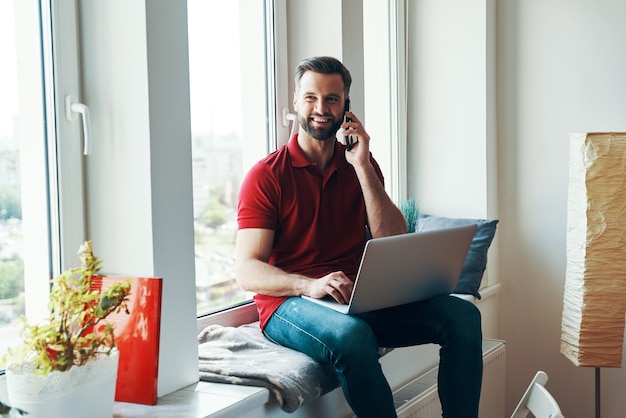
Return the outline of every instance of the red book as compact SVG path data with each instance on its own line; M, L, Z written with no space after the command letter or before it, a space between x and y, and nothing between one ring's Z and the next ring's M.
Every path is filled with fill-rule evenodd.
M131 290L128 303L130 314L124 312L114 313L107 317L107 322L114 324L115 345L119 351L119 362L115 397L115 401L155 405L157 401L158 367L159 355L162 278L132 278L120 276L103 276L92 282L92 287L96 289L106 289L113 283L131 280Z

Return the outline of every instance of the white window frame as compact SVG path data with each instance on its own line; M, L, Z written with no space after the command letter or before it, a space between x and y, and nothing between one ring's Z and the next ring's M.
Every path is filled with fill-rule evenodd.
M80 127L65 120L64 107L62 103L63 91L78 95L78 51L77 47L75 1L47 1L40 2L15 2L16 19L20 22L16 25L20 68L17 74L20 94L19 127L21 140L22 196L24 223L24 251L26 307L27 319L35 321L47 313L48 283L49 278L56 275L70 262L75 263L77 243L84 239L84 227L81 146ZM40 98L44 90L45 108L41 107ZM40 139L45 136L46 140L45 147ZM40 74L42 67L44 71L43 81Z
M24 268L25 315L28 322L35 323L48 316L48 301L51 279L72 263L76 263L78 246L84 239L84 210L80 125L66 121L63 102L65 91L78 95L78 47L76 33L75 1L40 0L36 1L17 1L13 2L16 37L18 106L17 131L19 136L22 218L22 257Z
M51 31L53 46L53 62L54 80L48 80L54 87L54 100L47 105L55 109L54 131L49 131L49 137L56 137L56 155L58 183L57 200L51 189L51 211L54 216L57 211L58 225L52 225L58 229L58 248L52 253L60 262L53 271L55 275L77 263L77 250L86 238L85 231L84 156L83 152L82 123L81 118L72 118L66 108L66 100L69 95L76 101L80 102L82 98L80 87L79 51L77 5L76 0L42 0L42 2L49 1L51 5ZM54 148L51 143L50 148Z
M389 23L390 31L389 47L390 55L389 59L390 67L390 91L398 93L395 97L391 96L390 118L391 136L391 177L390 195L394 201L399 202L406 200L408 196L407 175L407 95L406 28L405 0L389 0Z
M50 231L47 193L43 192L48 189L48 166L46 149L41 139L45 137L45 128L40 121L46 120L42 103L43 80L41 76L42 66L42 52L39 5L35 2L14 2L15 9L18 70L19 117L18 122L18 129L20 133L20 161L22 180L22 207L24 248L23 250L26 318L35 319L43 317L48 301L48 294L46 282L50 275L52 262L49 236ZM23 181L27 172L31 181Z
M388 158L385 162L389 167L386 185L388 192L394 201L398 202L407 198L406 166L407 162L406 117L406 83L405 4L404 0L389 0L386 4L388 10L389 28L389 44L386 52L390 63L389 74L389 91L399 91L397 96L391 96L390 108L387 122L383 123L383 129L390 129L380 136L390 138ZM290 112L293 92L288 88L294 80L288 64L295 65L298 60L291 61L287 54L288 48L289 19L286 0L268 1L268 10L273 9L269 4L273 2L274 18L274 27L267 28L274 33L275 44L274 51L268 51L268 60L274 63L275 78L269 81L270 85L275 91L275 102L269 101L268 106L274 109L274 120L269 121L269 129L276 131L276 147L287 144L292 127L290 121L285 118L285 114ZM216 324L227 326L234 326L258 320L256 307L250 302L198 318L198 331L209 325ZM362 22L353 22L354 16L348 13L343 16L343 23L346 27L359 26ZM345 39L345 43L349 44L352 39Z

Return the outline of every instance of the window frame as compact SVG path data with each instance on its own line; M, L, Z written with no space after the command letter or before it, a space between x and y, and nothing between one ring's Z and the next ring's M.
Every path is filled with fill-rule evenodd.
M76 0L41 0L42 4L49 1L51 15L43 18L49 18L52 44L43 46L52 49L51 61L48 65L52 68L53 78L48 80L48 85L54 87L48 103L49 117L55 123L49 128L48 138L54 138L54 143L49 142L48 147L55 154L50 156L51 162L56 164L53 175L56 175L58 190L51 189L50 217L58 219L57 223L52 223L53 235L57 241L53 246L53 256L58 262L53 264L53 275L57 275L62 271L76 264L76 251L86 238L84 179L84 166L83 143L81 119L72 116L66 106L68 95L78 102L82 100L80 84L79 49L78 35L79 25Z
M78 93L78 46L76 32L75 1L42 0L38 2L15 2L17 20L16 31L26 55L19 55L23 64L20 69L18 83L20 92L20 130L25 152L21 152L22 172L29 173L29 181L22 181L23 209L26 220L24 236L26 242L24 255L25 273L26 315L31 321L42 317L47 313L48 280L61 272L73 259L78 248L75 243L84 241L84 206L82 178L82 160L80 156L81 138L79 125L66 120L63 101L64 92ZM40 114L34 97L42 93L44 103ZM39 131L42 135L33 134L33 130ZM43 135L45 143L38 142ZM42 76L32 73L42 71Z
M50 136L54 135L61 140L52 149L58 162L51 166L51 170L57 169L58 187L49 189L53 197L58 192L58 200L51 200L49 208L52 214L58 215L60 221L52 225L53 235L58 235L50 249L53 275L75 263L75 249L86 239L85 184L83 175L85 171L80 121L69 120L65 113L66 96L71 95L80 100L81 96L80 79L79 20L76 1L41 0L42 4L50 4L50 31L55 46L54 54L49 63L54 71L53 85L56 93L47 106L57 110L54 126L50 128ZM270 84L276 99L267 104L273 111L274 119L268 123L268 130L275 135L274 143L269 145L269 151L288 142L291 124L284 116L285 109L290 109L292 93L288 90L290 77L287 37L288 13L286 0L266 0L266 9L273 12L272 24L267 27L268 35L274 34L274 48L269 50L267 58L274 73ZM405 98L399 97L399 102L393 107L391 120L398 120L398 125L392 128L392 136L401 142L391 144L394 156L406 155L399 148L405 148L402 121ZM399 43L392 47L393 86L402 87L404 80L404 64L402 58L403 45ZM392 12L391 19L393 28L392 42L402 41L403 25L403 1L394 0L390 2ZM395 201L406 195L406 187L400 174L406 162L401 162L392 168L396 181L390 193ZM223 318L227 311L208 315ZM241 306L233 309L240 310Z
M407 198L406 167L407 163L406 114L407 109L406 84L406 50L405 37L406 13L404 0L390 0L385 4L388 8L388 25L389 35L387 51L390 64L389 73L389 91L399 91L398 95L391 97L389 114L387 114L390 143L390 170L391 178L387 183L387 190L394 202L399 202ZM274 77L269 77L269 90L273 91L275 98L268 97L268 109L274 109L274 118L270 118L268 125L269 139L274 135L275 141L270 141L267 148L269 152L287 143L292 129L291 122L285 117L290 111L292 93L289 88L292 76L289 70L288 43L288 33L289 17L286 0L266 0L267 13L271 13L273 17L267 29L267 38L273 37L273 51L268 51L268 74L274 73ZM236 305L198 316L198 331L209 325L218 324L226 326L234 326L259 320L253 300L249 300ZM353 17L348 15L343 17L344 24L351 25Z
M20 133L20 163L22 180L21 186L24 251L22 255L24 266L25 311L27 319L35 319L43 317L48 299L48 294L45 280L50 276L54 258L51 255L50 222L48 206L48 194L44 192L50 187L48 180L50 171L45 143L47 132L40 122L46 120L45 107L42 103L45 99L44 88L42 42L43 38L41 20L41 11L37 2L14 2L17 59L18 65L18 129ZM29 174L30 181L25 181L25 172ZM22 149L30 149L23 153Z
M76 33L77 21L74 1L40 0L29 2L14 2L18 98L17 132L19 132L23 246L25 315L29 322L36 322L48 316L49 280L66 268L68 261L75 262L77 246L75 242L84 241L84 210L80 127L66 119L64 104L64 92L78 93L78 46Z

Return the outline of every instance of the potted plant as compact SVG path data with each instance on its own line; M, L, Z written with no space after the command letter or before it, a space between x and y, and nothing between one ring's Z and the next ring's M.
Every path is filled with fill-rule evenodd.
M101 261L94 255L90 240L86 241L80 248L78 253L82 261L81 267L67 270L52 280L48 318L40 324L30 325L25 320L21 334L23 341L21 345L9 351L2 361L6 366L8 396L10 404L29 413L30 417L111 417L114 401L118 359L112 324L106 321L107 316L115 312L128 311L127 303L131 288L130 281L116 283L104 290L97 286Z

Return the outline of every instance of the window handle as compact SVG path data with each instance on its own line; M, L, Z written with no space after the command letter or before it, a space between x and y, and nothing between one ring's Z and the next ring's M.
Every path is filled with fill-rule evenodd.
M292 137L295 132L297 123L297 115L292 113L289 113L288 108L284 107L282 109L282 123L284 127L288 127L290 124L290 120L291 122L291 131L289 136L289 140Z
M67 95L65 99L66 107L66 117L68 121L75 121L77 118L77 114L80 114L82 118L83 128L84 150L84 155L91 155L92 143L91 124L89 108L84 104L77 101L75 97L71 95Z

